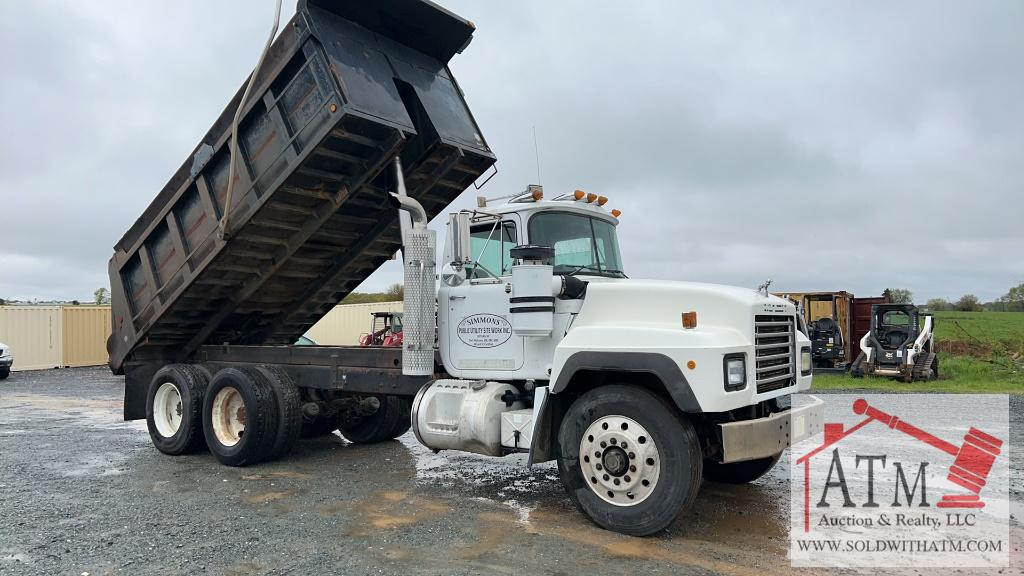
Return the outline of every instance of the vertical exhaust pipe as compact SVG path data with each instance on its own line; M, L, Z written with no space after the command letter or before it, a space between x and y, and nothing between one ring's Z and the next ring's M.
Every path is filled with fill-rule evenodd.
M403 247L404 291L404 334L402 368L403 374L411 376L431 376L434 372L434 345L436 338L436 300L435 289L436 247L436 233L427 227L428 221L427 214L420 203L407 195L405 187L400 158L396 157L394 163L397 193L390 193L401 212L401 220Z

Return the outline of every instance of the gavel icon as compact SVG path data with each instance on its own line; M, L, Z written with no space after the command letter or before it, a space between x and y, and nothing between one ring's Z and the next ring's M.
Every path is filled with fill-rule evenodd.
M955 458L947 477L949 481L969 490L973 494L967 495L944 495L936 505L940 508L981 508L985 505L979 496L994 463L1001 451L1002 441L975 428L971 427L965 436L963 445L958 447L882 411L868 405L867 400L859 399L853 403L853 413L862 414L891 428L907 434L948 454Z

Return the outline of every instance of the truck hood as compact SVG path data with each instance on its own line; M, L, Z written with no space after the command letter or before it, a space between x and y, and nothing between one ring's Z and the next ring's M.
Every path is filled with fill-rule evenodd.
M788 300L747 288L694 282L652 280L588 278L589 282L584 303L573 327L594 323L620 323L624 325L661 325L678 329L681 323L681 314L695 310L698 317L698 327L715 327L749 333L753 328L753 316L760 314L795 314L795 305Z

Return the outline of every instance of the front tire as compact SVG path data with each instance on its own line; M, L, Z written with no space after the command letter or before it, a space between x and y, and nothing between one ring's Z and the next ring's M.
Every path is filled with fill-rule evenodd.
M613 385L596 388L584 394L571 405L561 424L558 437L558 467L562 482L570 498L581 512L602 528L634 536L646 536L667 528L678 515L692 505L700 488L703 460L695 427L664 399L644 389L629 386Z
M782 452L774 456L760 459L724 464L708 459L704 460L703 475L707 481L731 484L746 484L756 480L771 470L780 459Z
M219 371L210 383L203 406L203 427L207 445L218 461L225 465L237 467L261 462L272 454L278 434L278 408L273 388L264 375L252 368L226 368Z
M151 381L147 395L146 410L147 425L153 445L160 451L166 454L175 456L200 450L204 445L201 420L204 394L208 384L208 379L204 372L191 365L181 364L170 364L158 370Z
M864 378L864 372L862 367L864 362L866 358L866 354L862 350L856 358L850 368L850 373L853 378Z

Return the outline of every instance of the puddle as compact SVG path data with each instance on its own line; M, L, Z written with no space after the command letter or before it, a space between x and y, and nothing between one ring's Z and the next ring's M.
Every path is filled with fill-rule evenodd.
M248 504L257 505L263 505L290 497L294 494L292 491L272 491L258 494L253 494L242 496L242 500Z
M382 491L358 504L355 508L355 516L346 534L353 536L368 536L373 533L368 529L389 530L408 527L438 518L453 511L448 505L441 501L397 491Z
M307 474L293 471L276 471L270 472L242 475L239 479L251 481L288 478L295 479L307 479L311 476Z

